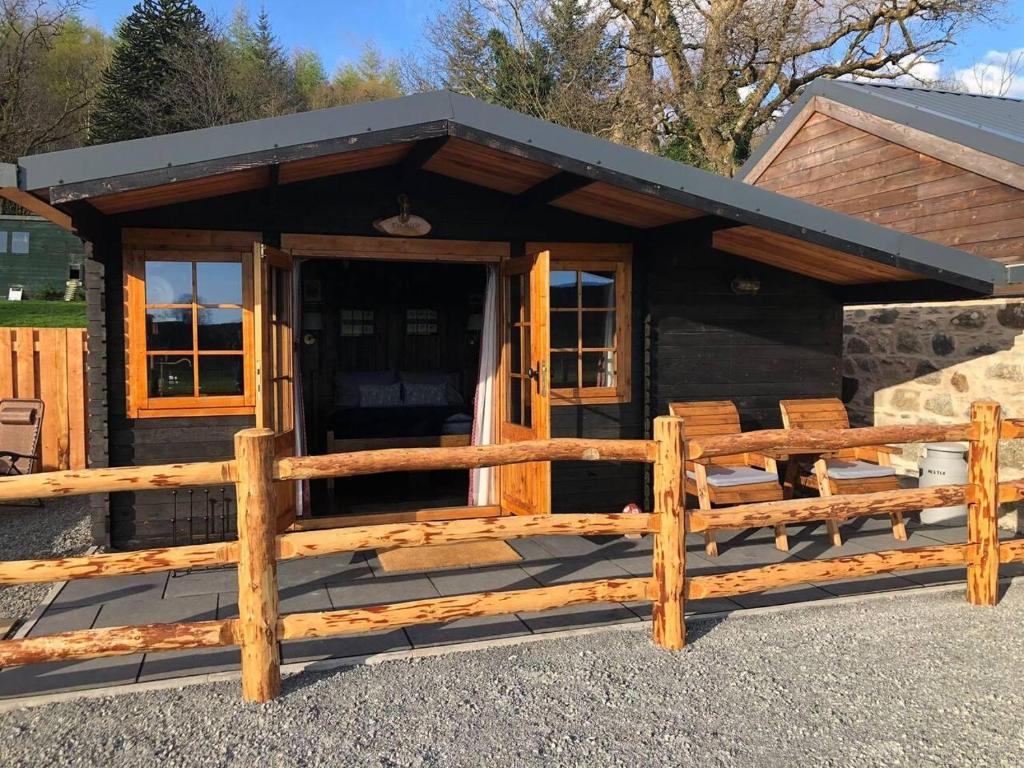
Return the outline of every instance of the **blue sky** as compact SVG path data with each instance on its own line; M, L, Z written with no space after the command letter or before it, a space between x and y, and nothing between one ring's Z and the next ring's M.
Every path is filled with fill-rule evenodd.
M397 57L417 46L421 38L424 23L445 1L438 0L265 0L264 4L270 14L275 29L284 46L290 50L298 48L313 49L320 54L329 71L333 71L338 65L357 57L367 41L373 40L386 56ZM1006 14L1014 18L1001 28L982 24L968 31L944 57L944 69L968 69L976 62L983 61L990 51L1005 52L1024 49L1024 0L1008 0ZM132 8L133 0L87 0L86 18L109 31ZM228 21L239 0L199 0L199 4L207 13ZM260 6L260 0L250 0L246 3L254 15Z

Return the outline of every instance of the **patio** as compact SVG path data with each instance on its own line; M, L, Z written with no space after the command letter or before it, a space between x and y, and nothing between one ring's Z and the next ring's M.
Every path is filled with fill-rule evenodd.
M651 535L639 540L609 537L542 536L508 542L524 559L515 565L394 575L385 573L373 553L357 553L284 561L278 564L282 613L327 610L494 590L520 589L594 579L651 575ZM31 637L73 630L155 622L197 621L237 617L237 581L234 567L200 571L126 576L68 582L27 634ZM650 603L585 605L551 611L469 619L356 636L287 641L282 644L283 664L335 658L363 657L380 653L593 626L650 620ZM790 552L775 550L771 529L722 532L720 556L712 559L705 556L700 534L687 536L687 575L700 575L778 563L967 541L965 528L925 526L908 519L909 542L894 541L888 517L862 518L843 526L845 542L841 548L828 547L824 524L790 525ZM0 671L0 699L221 672L239 668L238 648L216 648L21 666ZM688 601L686 615L725 613L766 606L826 600L849 595L915 589L964 580L964 568L939 568L794 587L728 598ZM1005 564L1003 577L1024 573L1024 563Z

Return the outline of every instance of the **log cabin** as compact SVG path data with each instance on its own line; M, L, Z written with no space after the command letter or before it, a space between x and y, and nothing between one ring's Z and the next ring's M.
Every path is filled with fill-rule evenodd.
M549 437L645 438L670 401L729 399L737 403L745 429L779 426L779 399L839 394L843 304L989 296L1009 280L1004 264L454 94L440 92L29 157L0 168L0 194L55 220L66 220L87 243L89 458L91 466L122 466L228 457L235 431L253 425L274 429L281 454L311 454L379 447L480 444ZM348 522L438 519L507 514L619 511L629 502L650 505L650 478L638 465L579 462L424 475L407 472L286 488L277 501L282 526L298 515ZM234 498L231 485L188 491L120 492L92 499L94 539L122 550L232 536Z

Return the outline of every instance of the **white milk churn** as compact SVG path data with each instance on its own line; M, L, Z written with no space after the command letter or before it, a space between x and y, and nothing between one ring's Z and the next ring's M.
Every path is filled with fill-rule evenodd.
M966 484L968 474L967 449L962 443L945 442L927 444L925 456L920 463L920 477L919 486L923 488L945 485L957 485ZM924 509L921 514L921 522L925 524L938 525L960 525L966 522L967 506L963 505Z

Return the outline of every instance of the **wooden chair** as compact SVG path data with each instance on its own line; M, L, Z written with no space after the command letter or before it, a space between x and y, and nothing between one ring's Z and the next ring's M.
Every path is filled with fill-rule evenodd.
M900 488L898 477L891 465L891 456L900 453L899 449L883 445L842 450L816 459L810 468L795 457L790 461L785 484L788 496L793 494L798 486L814 490L823 497L839 494L867 493ZM781 413L784 427L788 429L850 429L847 410L839 398L780 400ZM890 514L894 538L903 541L908 539L902 512ZM831 519L827 521L830 539L834 546L842 546L838 520Z
M752 453L740 454L686 462L684 482L686 493L696 497L700 510L710 510L715 505L724 505L781 500L784 493L779 481L776 459L765 455ZM684 418L684 430L686 438L739 434L741 429L738 412L732 401L703 401L699 402L675 402L669 404L670 415ZM788 540L784 524L775 527L775 542L778 549L788 552ZM709 556L717 556L718 548L714 530L706 530L705 535L705 550Z

